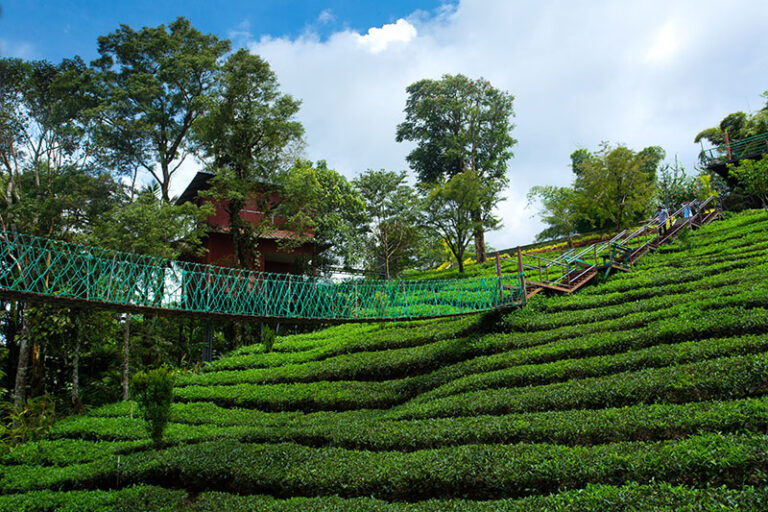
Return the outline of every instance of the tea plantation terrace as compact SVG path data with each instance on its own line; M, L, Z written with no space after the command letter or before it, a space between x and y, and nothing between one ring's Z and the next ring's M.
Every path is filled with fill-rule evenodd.
M165 447L155 450L131 402L115 403L56 423L48 440L22 445L3 458L0 473L0 510L191 510L339 511L768 510L768 222L764 211L748 211L700 228L636 262L633 272L616 274L573 295L533 296L524 309L462 317L398 323L344 324L313 333L279 338L269 354L259 345L246 346L178 380Z

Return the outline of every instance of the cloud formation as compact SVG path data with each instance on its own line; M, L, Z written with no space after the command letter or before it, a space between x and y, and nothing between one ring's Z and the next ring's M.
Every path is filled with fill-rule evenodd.
M764 37L764 20L768 19L768 2L746 1L729 4L696 1L604 2L550 2L490 0L466 0L433 13L415 12L407 18L360 33L341 29L324 39L310 32L294 39L265 37L248 43L248 48L268 60L278 76L283 90L304 101L299 117L305 127L308 158L323 159L350 178L369 168L405 169L409 145L394 142L396 125L403 120L407 85L419 79L461 73L473 78L483 77L516 96L515 156L509 163L510 185L500 211L505 227L488 235L489 243L499 248L530 242L542 226L525 207L525 193L535 184L567 185L571 180L568 155L579 147L595 149L601 140L624 143L637 150L650 145L664 146L671 161L676 154L691 173L700 147L691 142L698 131L715 124L729 112L762 107L759 94L768 87L768 38Z
M417 36L417 31L415 27L407 21L403 19L399 19L393 24L386 24L379 28L373 27L369 29L366 35L357 35L356 38L359 44L375 54L386 50L390 44L397 43L408 43Z

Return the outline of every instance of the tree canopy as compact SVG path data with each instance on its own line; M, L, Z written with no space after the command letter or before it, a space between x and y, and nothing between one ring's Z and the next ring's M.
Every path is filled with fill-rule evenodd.
M207 195L223 204L228 214L235 266L241 267L255 260L259 236L274 229L270 213L276 205L272 193L276 190L277 174L286 168L295 147L302 142L303 126L293 117L298 113L300 102L280 92L275 74L264 60L241 49L229 56L217 78L216 93L208 112L199 119L194 128L197 145L207 158L208 169L215 174ZM241 213L249 202L257 203L256 209L263 213L257 222L243 220Z
M433 184L442 181L447 182L459 174L470 171L479 179L493 185L493 194L488 194L473 210L476 257L478 261L485 261L485 244L482 218L487 217L501 199L501 192L507 183L507 162L513 155L511 148L517 142L511 135L514 97L509 93L496 88L483 78L475 80L459 75L444 75L440 80L424 79L407 86L408 97L405 109L405 121L398 125L396 135L397 142L410 141L417 145L406 158L420 182Z
M418 250L418 244L422 242L419 197L415 190L406 183L407 176L405 171L399 173L382 170L377 171L367 170L353 181L354 187L360 194L366 205L367 223L366 259L368 267L383 271L387 279L403 270L408 264L414 265Z
M612 146L604 142L598 151L591 154L578 165L579 172L574 183L574 189L578 197L579 207L595 227L613 226L618 231L642 219L652 211L654 203L656 169L664 154L654 149L636 152L623 145Z
M761 93L765 103L763 108L754 113L736 112L729 114L723 118L717 126L704 129L695 136L694 142L698 143L703 140L707 140L711 145L716 146L721 145L726 143L726 131L728 134L729 139L733 141L768 132L768 91Z
M98 139L105 150L104 157L114 168L126 170L141 168L150 174L160 187L162 199L169 203L171 180L188 154L190 132L194 124L209 108L217 79L219 59L230 50L230 42L209 34L203 34L183 18L178 18L167 26L145 27L137 31L126 25L107 35L98 38L98 52L100 57L92 63L95 73L93 89L100 102L93 113L99 120Z

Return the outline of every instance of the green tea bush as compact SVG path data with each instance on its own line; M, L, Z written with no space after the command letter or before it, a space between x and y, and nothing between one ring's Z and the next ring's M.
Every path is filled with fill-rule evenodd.
M268 325L263 327L261 334L261 340L264 347L264 352L269 353L272 351L276 336L274 329L273 331Z
M578 488L597 483L618 485L628 481L652 482L658 480L673 484L705 482L710 486L725 485L736 488L748 483L759 487L768 483L768 439L762 435L703 434L672 441L616 443L587 447L544 444L470 445L411 452L374 452L333 448L312 448L290 443L266 444L247 444L229 440L202 443L125 455L119 468L112 462L80 464L67 467L14 466L5 469L0 490L5 493L54 488L66 490L74 488L92 489L118 480L125 485L140 483L188 489L225 490L236 489L243 494L270 494L276 497L330 495L349 497L371 497L387 500L413 500L462 497L476 499L514 498Z
M163 438L163 433L169 420L171 404L173 397L174 373L165 366L146 372L141 371L134 375L132 381L134 397L138 403L147 426L151 438L156 445L161 445Z

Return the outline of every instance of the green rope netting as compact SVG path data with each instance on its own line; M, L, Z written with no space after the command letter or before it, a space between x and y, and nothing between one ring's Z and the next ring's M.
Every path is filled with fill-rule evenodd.
M321 277L257 272L150 257L10 232L0 232L0 291L60 300L71 299L130 309L159 309L179 312L219 314L301 320L401 320L472 313L524 304L525 297L521 283L522 274L450 280L392 281L361 279L335 280Z

